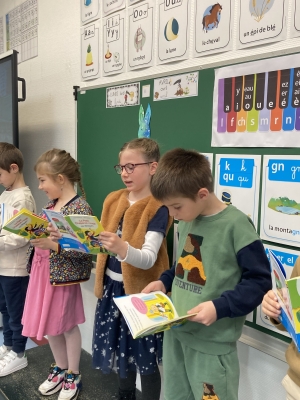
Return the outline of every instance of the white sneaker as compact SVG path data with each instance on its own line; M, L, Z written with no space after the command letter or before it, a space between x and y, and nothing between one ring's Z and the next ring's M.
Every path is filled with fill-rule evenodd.
M6 355L8 354L10 350L8 350L6 346L3 344L4 345L0 346L0 360L2 360L5 356Z
M69 369L66 373L63 385L61 390L59 394L58 400L76 400L78 396L81 389L82 389L81 374L74 374Z
M57 392L61 389L64 382L64 381L66 370L63 370L56 365L57 364L52 364L50 368L49 374L47 380L46 380L40 385L38 389L41 394L47 396Z
M16 353L12 350L10 350L7 355L6 354L2 360L0 360L0 377L6 376L27 366L28 365L28 361L25 352L23 357L19 358Z

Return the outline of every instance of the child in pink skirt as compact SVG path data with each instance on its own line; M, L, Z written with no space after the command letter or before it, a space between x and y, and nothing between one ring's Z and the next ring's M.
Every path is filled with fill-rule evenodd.
M23 325L23 335L30 337L35 337L40 340L47 335L52 353L56 362L51 365L49 377L39 386L39 392L47 397L60 390L58 400L76 399L82 386L79 368L81 349L81 335L78 325L85 322L83 303L80 285L75 283L89 279L92 265L92 256L79 252L62 250L57 242L47 238L33 239L28 254L28 263L27 267L30 277L22 321ZM39 182L39 189L45 192L50 201L45 208L60 212L65 215L72 214L92 214L92 210L85 200L77 195L73 185L77 182L84 197L85 193L81 183L81 176L78 163L65 150L52 149L41 155L36 163L35 168Z

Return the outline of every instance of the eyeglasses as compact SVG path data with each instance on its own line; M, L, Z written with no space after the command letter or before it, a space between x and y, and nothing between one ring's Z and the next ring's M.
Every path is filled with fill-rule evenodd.
M123 167L128 174L129 174L133 173L135 168L140 165L144 165L154 163L152 162L147 162L143 163L135 163L137 164L128 163L124 165L120 165L120 164L114 166L114 168L117 173L118 174L122 174L123 169Z

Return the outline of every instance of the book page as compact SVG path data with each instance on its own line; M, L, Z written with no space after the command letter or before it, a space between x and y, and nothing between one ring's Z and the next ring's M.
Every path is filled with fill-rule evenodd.
M99 221L96 216L88 215L69 215L64 218L69 224L73 231L77 236L78 240L86 246L90 253L96 254L100 252L106 253L110 254L103 246L99 238L99 235L104 229Z
M188 319L190 317L197 314L196 312L195 314L191 314L178 317L173 319L169 321L158 323L160 324L156 326L151 328L144 329L141 333L142 334L138 334L137 338L150 335L174 328L178 327L185 323Z
M43 210L49 221L50 222L55 226L56 226L58 230L64 237L69 238L77 241L77 237L73 231L71 227L65 219L63 215L63 214L60 213L52 210L44 209Z

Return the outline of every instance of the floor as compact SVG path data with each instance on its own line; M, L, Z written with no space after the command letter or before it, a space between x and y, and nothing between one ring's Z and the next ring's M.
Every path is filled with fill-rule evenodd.
M248 400L261 400L262 396L262 388L268 387L268 390L263 390L265 400L284 399L285 397L284 391L281 385L281 381L286 372L287 368L286 363L242 343L238 342L238 349L241 371L239 393L239 399ZM29 363L28 367L9 376L0 379L0 400L39 400L46 398L39 395L37 391L38 385L44 380L51 362L53 362L51 352L48 345L39 346L29 339L27 343L27 354ZM117 385L115 374L103 375L98 371L91 368L91 355L83 350L81 359L82 363L81 368L84 373L84 388L78 400L112 400L115 398ZM0 344L3 343L3 337L2 330L0 327ZM47 397L49 400L53 400L57 399L57 395ZM137 399L140 399L141 394L139 392ZM138 380L137 387L140 388L140 383ZM163 399L163 392L160 398Z
M38 387L47 377L48 372L50 365L53 361L52 353L48 344L38 345L29 339L27 345L26 353L28 360L28 366L23 369L5 377L0 377L0 400L41 400L46 398L38 393ZM82 350L80 363L80 367L83 379L83 389L80 393L78 400L112 400L117 399L118 384L117 375L113 373L106 375L102 374L101 371L92 368L92 358L90 354L84 350ZM51 396L46 397L50 400L56 400L59 394L55 394ZM3 338L2 329L0 329L0 343L3 343ZM138 391L137 396L137 400L141 400L141 395Z

